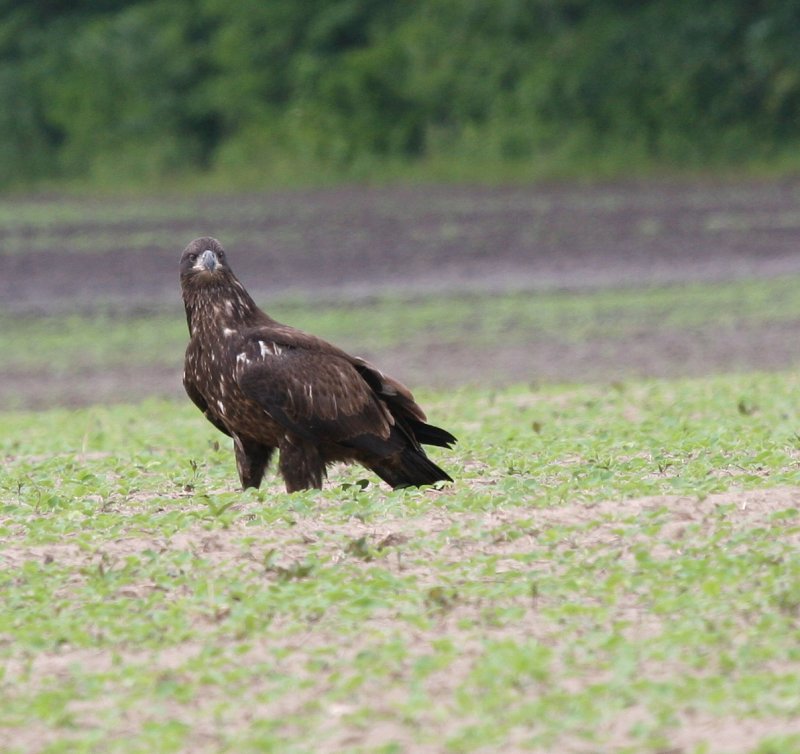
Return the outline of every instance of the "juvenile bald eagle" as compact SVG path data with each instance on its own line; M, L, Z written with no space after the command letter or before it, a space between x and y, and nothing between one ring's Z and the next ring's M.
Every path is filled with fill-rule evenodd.
M457 440L449 432L426 423L426 417L408 389L360 358L353 357L321 339L276 321L259 309L232 271L225 251L217 240L206 237L194 240L185 248L180 261L180 278L190 338L186 352L183 383L190 398L216 428L233 439L236 463L243 488L258 487L276 448L280 451L279 468L288 492L321 487L329 463L354 461L366 466L395 489L453 479L426 456L421 444L449 447Z

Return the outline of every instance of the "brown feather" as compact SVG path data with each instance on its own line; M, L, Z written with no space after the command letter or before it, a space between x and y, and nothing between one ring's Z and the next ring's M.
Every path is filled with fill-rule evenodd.
M449 432L425 423L427 418L406 387L362 359L351 356L322 339L273 320L257 306L230 269L224 248L213 238L199 238L188 245L181 258L181 285L190 337L185 359L184 384L188 395L214 426L233 437L239 474L243 487L258 486L274 449L280 449L279 469L289 491L321 486L327 465L336 461L355 461L369 467L395 488L452 479L428 459L420 444L425 443L448 447L456 440Z

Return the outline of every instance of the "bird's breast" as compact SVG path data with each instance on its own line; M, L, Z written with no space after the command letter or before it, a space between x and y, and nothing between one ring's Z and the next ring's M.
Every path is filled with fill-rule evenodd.
M258 344L246 344L240 336L226 333L223 328L212 332L196 332L187 350L185 371L189 373L208 406L208 412L218 421L225 425L231 433L240 435L273 445L277 444L283 434L281 427L271 419L261 406L242 392L238 379L244 369L248 368L258 357Z

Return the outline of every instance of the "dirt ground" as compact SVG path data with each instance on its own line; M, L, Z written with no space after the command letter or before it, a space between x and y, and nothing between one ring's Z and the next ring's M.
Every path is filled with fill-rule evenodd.
M663 543L651 553L656 560L675 556L669 542L681 539L689 527L713 527L720 507L731 508L724 524L734 532L776 526L774 514L798 505L800 492L796 487L767 490L716 494L699 501L696 497L664 496L609 501L589 506L577 502L535 512L537 528L530 528L531 510L495 510L480 514L454 513L432 507L429 514L419 519L386 517L376 524L353 519L332 529L322 524L316 516L296 519L291 527L246 527L247 539L238 525L210 532L201 524L165 539L138 536L108 540L100 551L67 541L33 547L15 546L13 540L4 548L0 568L20 569L26 562L57 562L79 574L94 572L100 559L113 565L145 551L183 551L197 553L221 570L232 568L238 572L261 573L264 558L251 547L273 547L286 565L304 560L309 544L325 543L331 562L359 562L342 544L362 539L375 546L385 542L395 554L385 560L386 567L405 576L415 575L421 585L431 578L424 557L412 561L400 557L406 545L423 535L460 529L465 532L508 531L508 526L520 526L525 535L511 538L499 535L491 540L471 535L447 540L447 547L430 553L431 559L451 559L454 563L489 554L498 557L498 571L520 569L516 556L528 552L536 542L538 528L600 521L604 524L576 533L562 546L571 550L603 546L625 560L633 560L633 543L620 536L619 524L644 511L669 510L669 519L662 529ZM163 672L180 670L203 650L203 640L193 640L159 651L78 649L61 646L30 657L12 659L5 668L5 681L21 685L67 682L74 666L102 675L121 663L147 662ZM675 717L669 747L659 751L680 753L713 749L734 754L752 751L765 737L796 733L796 721L777 718L713 717L690 706ZM482 601L457 600L443 611L435 629L415 629L413 633L421 657L445 634L461 648L459 661L430 673L425 682L435 697L450 699L465 682L483 647L475 638L474 627L481 624ZM408 722L388 713L371 726L349 723L346 716L375 698L385 698L384 709L391 709L391 691L376 684L367 683L329 713L334 736L316 751L377 750L388 740L401 741L405 749L425 754L443 751L439 745L415 745ZM288 698L242 705L240 712L198 714L195 701L160 700L159 711L177 720L191 720L190 751L218 752L220 728L229 734L247 730L253 713L273 719L314 702L322 684L312 684ZM306 677L310 666L301 661L312 647L337 645L341 657L355 657L364 644L337 636L336 627L322 624L300 636L277 637L267 634L261 640L251 641L236 661L258 663L274 657L276 645L286 649L280 671ZM631 735L635 722L651 714L635 704L594 731L608 751L635 750ZM493 640L548 639L546 622L540 618L541 606L521 597L519 603L527 605L520 622L490 629ZM660 629L659 619L637 604L636 594L618 604L616 618L638 632ZM14 730L14 742L26 750L39 751L65 734L34 721L25 731ZM77 700L68 706L75 730L99 727L103 710L94 699L89 703ZM152 719L146 705L138 705L124 718L129 730L138 730ZM424 723L445 738L457 734L463 718L444 723L434 715ZM364 636L389 629L397 619L379 614L364 627ZM571 681L575 692L606 679L607 669L598 668L595 674ZM688 671L683 657L658 666L662 678ZM595 751L585 741L560 741L565 752ZM156 585L146 583L126 588L122 595L145 595ZM213 709L215 689L204 689L200 710ZM560 562L557 557L536 567L559 570ZM541 752L521 743L505 750ZM130 500L131 513L151 500ZM110 738L126 734L114 729Z
M199 198L180 218L163 220L172 200L165 197L160 217L128 221L115 219L112 203L87 199L87 222L53 220L43 225L0 227L0 253L4 268L0 284L2 307L10 311L46 311L88 307L100 301L133 308L176 301L177 260L184 244L200 233L216 235L235 252L239 276L258 283L257 292L266 297L293 292L338 300L386 292L421 293L433 291L577 288L695 280L719 280L800 272L800 180L738 184L698 183L621 183L586 186L346 188L274 194ZM7 253L10 247L37 246L36 253ZM88 240L93 246L89 270L85 248ZM101 232L107 236L104 245L92 236ZM58 206L58 198L41 201ZM107 205L110 219L102 220Z
M489 187L350 187L312 191L142 200L144 209L133 200L88 199L65 215L58 197L17 200L40 210L41 222L7 220L0 224L0 313L28 316L103 309L124 313L171 310L180 316L176 261L185 243L201 234L217 235L235 256L237 272L260 303L291 295L310 301L325 300L345 303L387 293L409 295L442 292L584 289L800 274L800 179L796 180L732 183L710 181ZM790 367L796 364L792 326L763 324L748 330L677 332L641 330L628 343L618 340L574 344L553 340L531 341L528 348L497 346L477 352L468 344L364 354L412 384L442 387L459 382L584 381L611 380L633 376L682 376L707 372ZM82 373L70 391L53 392L60 375L38 373L4 376L29 390L25 406L38 407L58 402L77 404L125 393L132 401L150 393L179 396L179 386L160 368L136 368L117 375Z

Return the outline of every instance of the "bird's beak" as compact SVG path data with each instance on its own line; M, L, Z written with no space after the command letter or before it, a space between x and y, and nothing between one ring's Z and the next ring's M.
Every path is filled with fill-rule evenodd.
M198 259L195 266L201 270L206 270L210 272L214 271L218 263L216 254L212 250L206 249Z

